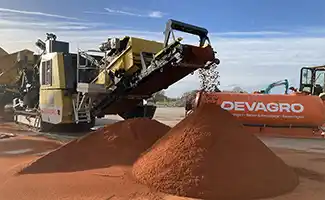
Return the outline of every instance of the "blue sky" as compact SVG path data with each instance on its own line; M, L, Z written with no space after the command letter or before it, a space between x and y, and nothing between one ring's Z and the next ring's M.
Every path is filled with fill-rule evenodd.
M288 0L284 1L276 0L209 0L203 1L179 0L175 1L165 0L132 1L128 0L93 1L59 0L54 1L22 0L0 0L0 46L10 52L26 48L35 49L34 42L39 37L43 38L45 32L53 32L57 34L59 39L71 41L71 51L78 46L84 48L93 48L110 36L132 35L161 41L163 37L162 33L167 20L171 18L202 26L209 30L212 43L220 58L221 64L219 69L222 89L230 89L235 86L240 86L249 91L259 89L274 81L287 78L294 86L298 86L299 70L302 66L308 66L325 64L324 56L325 52L325 1L319 0L311 0L307 1L299 0ZM187 77L168 89L167 94L171 96L179 96L184 92L198 87L198 80L196 75ZM282 88L273 90L275 92L283 92ZM186 41L192 42L192 38Z

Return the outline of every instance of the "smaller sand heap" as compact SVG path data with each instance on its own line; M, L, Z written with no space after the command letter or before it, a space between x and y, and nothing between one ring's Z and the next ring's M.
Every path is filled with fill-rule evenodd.
M107 126L89 134L80 139L70 142L58 149L38 159L22 170L19 174L40 173L63 172L73 172L108 167L114 165L132 165L135 160L147 149L168 131L171 128L157 121L144 118L138 118L123 121Z
M228 112L213 104L206 104L201 107L174 127L149 150L136 161L133 167L133 175L139 182L144 184L159 191L181 196L204 199L241 200L271 197L279 195L293 190L298 185L298 178L293 171L255 136L245 131L241 124Z

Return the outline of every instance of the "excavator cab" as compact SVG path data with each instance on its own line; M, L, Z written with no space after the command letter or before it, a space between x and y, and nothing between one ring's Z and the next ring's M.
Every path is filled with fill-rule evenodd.
M300 78L300 86L299 90L310 94L319 96L321 93L325 92L325 66L316 66L314 67L304 67L301 69Z

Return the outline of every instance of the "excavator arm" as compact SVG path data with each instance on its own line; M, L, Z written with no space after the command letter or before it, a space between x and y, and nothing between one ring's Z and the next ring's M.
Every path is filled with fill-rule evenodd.
M275 87L283 85L285 86L285 94L288 94L289 87L289 83L287 79L285 79L283 80L277 81L270 84L264 91L265 94L269 94L271 90Z

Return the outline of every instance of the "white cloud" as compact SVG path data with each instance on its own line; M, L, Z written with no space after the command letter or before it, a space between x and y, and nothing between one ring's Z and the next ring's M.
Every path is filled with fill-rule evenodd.
M250 91L260 89L268 84L281 79L287 78L294 86L298 86L299 76L299 71L302 66L307 66L320 65L325 63L324 57L325 53L325 37L289 37L283 38L279 37L269 38L228 38L222 34L211 34L211 41L221 61L219 68L222 89L231 89L236 86L239 86L246 90ZM142 31L138 31L130 29L107 29L97 30L93 28L91 24L96 25L95 27L99 27L103 24L77 22L64 20L60 21L43 20L37 19L34 20L21 18L20 13L11 13L15 16L0 17L0 46L9 52L20 50L26 48L36 50L34 43L38 38L44 39L45 33L50 31L56 33L59 40L69 41L71 51L75 51L78 46L84 49L96 49L98 45L109 37L120 37L126 35L141 37L152 40L164 41L162 32L165 27L161 27L162 31L158 32ZM171 96L179 96L184 92L192 89L196 89L199 85L199 81L196 75L190 75L167 89L167 94ZM192 43L196 38L191 39L185 37L186 41Z
M106 26L109 24L95 23L83 23L75 22L55 21L40 21L26 20L22 20L25 18L20 18L19 21L3 19L0 19L0 23L1 29L22 29L37 29L58 30L81 30L100 27L105 25ZM24 23L20 22L24 21Z
M159 11L153 11L149 13L149 16L153 18L162 18L163 16L165 14Z
M166 14L160 11L156 11L144 12L132 12L119 9L120 10L108 8L103 8L108 12L96 11L84 11L84 13L89 14L94 14L105 15L114 14L123 15L139 17L154 18L161 18Z
M145 16L140 14L129 12L128 12L120 10L116 10L108 8L105 8L106 11L110 13L115 13L125 15L134 16L143 17Z
M13 13L28 15L33 15L49 17L64 19L75 20L80 20L77 18L71 17L59 15L47 13L39 12L26 11L22 10L17 10L4 8L0 8L0 12Z
M83 11L83 13L88 14L93 14L104 15L108 15L111 13L106 12L94 11Z

